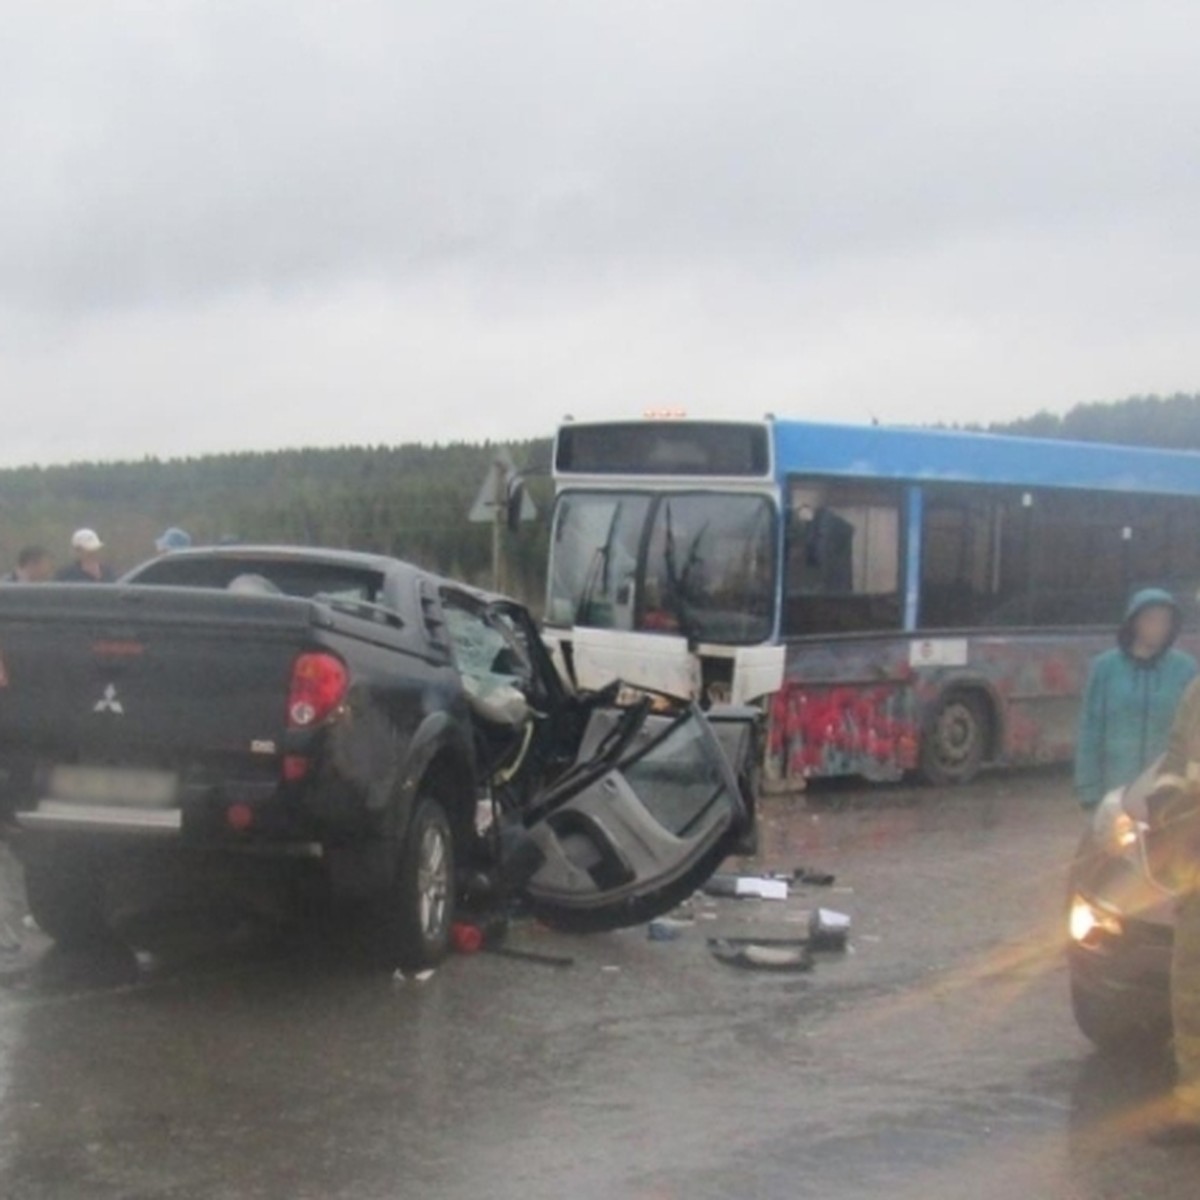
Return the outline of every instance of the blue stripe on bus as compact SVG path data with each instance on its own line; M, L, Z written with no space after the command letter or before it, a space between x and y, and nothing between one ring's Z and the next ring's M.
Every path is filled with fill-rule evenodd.
M841 425L781 420L774 422L777 473L780 480L806 474L918 482L955 482L988 485L1066 488L1186 496L1200 495L1200 454L1048 439L1018 438L938 430Z

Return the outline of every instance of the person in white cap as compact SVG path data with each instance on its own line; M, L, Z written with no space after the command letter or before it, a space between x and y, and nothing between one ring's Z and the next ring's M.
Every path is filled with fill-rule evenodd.
M111 583L114 577L110 568L101 561L100 552L103 548L103 543L95 531L88 528L82 528L75 532L70 542L75 561L58 572L55 578L57 582L68 583Z

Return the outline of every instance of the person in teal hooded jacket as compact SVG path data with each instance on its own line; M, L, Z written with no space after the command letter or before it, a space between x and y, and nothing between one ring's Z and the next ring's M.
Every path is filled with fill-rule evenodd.
M1118 646L1098 656L1092 663L1084 697L1076 745L1075 788L1084 808L1094 808L1110 790L1130 784L1165 751L1174 715L1183 694L1198 671L1194 658L1173 646L1180 628L1180 609L1169 591L1151 587L1133 595L1118 634Z

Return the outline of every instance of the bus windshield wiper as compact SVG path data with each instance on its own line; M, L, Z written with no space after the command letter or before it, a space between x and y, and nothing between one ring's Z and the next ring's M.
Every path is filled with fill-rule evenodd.
M603 543L596 548L589 562L580 596L575 608L574 621L576 625L581 624L588 613L598 591L606 592L608 588L610 561L617 523L621 514L623 501L618 501L615 505L605 538Z
M680 631L691 645L696 639L688 611L687 589L689 573L695 561L695 549L699 536L694 539L682 572L678 570L671 503L668 499L664 504L665 541L664 550L664 564L667 577L669 610L676 618Z

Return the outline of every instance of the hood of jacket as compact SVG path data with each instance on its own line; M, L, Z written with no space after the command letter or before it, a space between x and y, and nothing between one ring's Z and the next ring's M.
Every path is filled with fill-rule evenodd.
M1133 627L1138 615L1148 608L1158 606L1165 607L1170 610L1172 621L1169 638L1154 659L1144 660L1148 663L1156 662L1173 646L1179 634L1182 616L1179 605L1171 593L1162 588L1150 587L1138 591L1131 598L1118 633L1118 643L1121 649L1128 654L1132 648L1134 632Z

